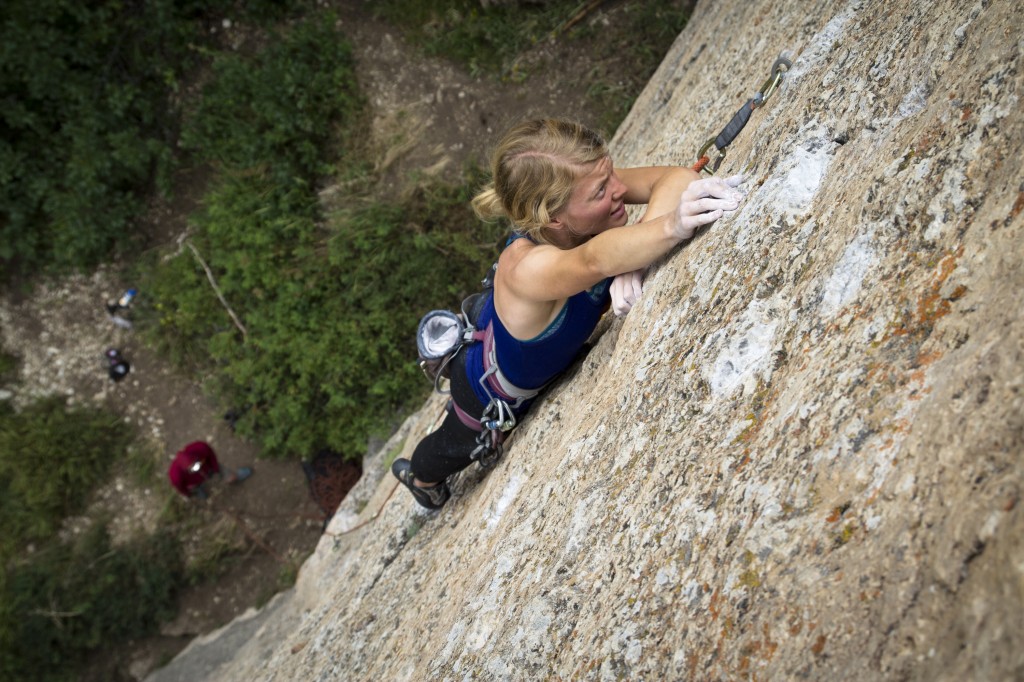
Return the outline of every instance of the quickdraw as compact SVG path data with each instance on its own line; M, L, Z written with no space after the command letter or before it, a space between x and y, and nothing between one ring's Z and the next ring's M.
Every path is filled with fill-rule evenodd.
M693 167L696 172L705 172L712 175L718 170L726 155L727 147L743 129L749 120L752 112L765 104L778 88L785 74L792 66L791 60L785 57L778 57L772 67L771 74L764 82L756 94L742 106L717 136L704 143L697 154L697 161ZM713 146L718 155L712 159L708 153Z
M470 459L479 463L482 468L489 468L495 464L503 453L504 443L510 432L516 425L516 420L507 403L500 399L493 398L484 410L482 417L478 419L461 408L451 398L448 402L447 409L453 411L465 426L477 432L476 446L470 454Z

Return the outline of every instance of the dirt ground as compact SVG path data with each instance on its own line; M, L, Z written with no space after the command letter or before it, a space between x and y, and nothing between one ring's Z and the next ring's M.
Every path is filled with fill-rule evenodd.
M228 571L214 580L186 589L180 598L178 616L157 635L97 659L89 676L94 679L137 679L178 652L195 636L212 631L266 600L282 587L317 543L324 518L311 497L298 457L289 462L261 460L256 446L236 436L198 384L174 373L167 361L145 348L132 332L113 325L102 305L131 285L112 267L39 287L29 298L0 300L0 333L5 348L21 356L23 383L16 400L42 394L64 394L71 400L104 402L148 435L159 462L151 485L139 488L127 473L117 475L93 503L112 514L115 534L153 527L159 515L170 511L195 518L196 543L203 532L221 533L232 553ZM425 57L404 42L398 31L372 18L361 0L333 2L354 48L359 79L373 109L374 140L384 190L401 192L418 172L455 178L467 160L483 161L497 134L515 119L550 114L596 122L601 113L587 96L585 76L598 67L609 73L631 68L628 56L596 64L586 44L540 43L523 60L530 77L519 83L504 83L491 76L473 77L455 64ZM254 476L240 485L219 487L209 502L187 502L174 496L166 482L166 464L186 442L202 439L211 443L226 466L253 465ZM187 226L187 217L197 206L206 178L204 171L185 169L178 174L173 200L155 200L145 222L150 248L171 249ZM102 353L108 347L118 347L132 364L131 374L119 384L111 383L102 368ZM585 19L611 31L630 3L606 2ZM594 40L606 39L599 30Z
M380 157L379 167L385 171L385 181L398 192L411 174L423 173L456 179L465 161L475 160L485 163L498 135L515 121L536 116L562 116L590 123L601 120L601 113L587 93L587 76L593 72L620 73L631 67L626 51L616 51L617 57L597 59L594 47L576 39L570 44L553 40L539 43L521 58L520 71L529 75L521 82L501 82L494 76L471 77L460 65L423 56L404 42L399 32L369 16L361 0L344 0L334 3L355 50L359 79L375 113L374 126ZM589 40L613 40L613 29L630 3L604 2L603 8L592 12L587 19L606 29ZM610 138L614 131L602 131Z

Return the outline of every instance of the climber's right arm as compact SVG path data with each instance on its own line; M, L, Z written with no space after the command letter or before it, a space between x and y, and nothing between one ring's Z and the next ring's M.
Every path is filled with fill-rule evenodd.
M564 249L548 245L531 244L523 240L517 240L502 254L498 274L507 290L516 297L531 301L558 301L587 289L605 278L646 267L665 254L682 241L691 238L700 226L712 223L725 213L737 210L742 195L721 178L693 179L680 194L676 196L674 210L631 226L607 229L574 248Z

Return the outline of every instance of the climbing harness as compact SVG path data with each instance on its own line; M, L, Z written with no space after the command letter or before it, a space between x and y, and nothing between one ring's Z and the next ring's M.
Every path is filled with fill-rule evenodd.
M471 459L478 462L482 468L489 468L500 459L503 452L503 444L507 436L518 424L513 409L538 395L543 387L535 389L520 388L507 379L498 365L494 344L493 320L482 330L474 330L467 334L468 341L483 343L483 356L484 372L478 382L490 399L478 419L459 406L453 399L449 400L450 408L467 428L478 432L475 449L469 454Z
M446 395L451 392L440 387L441 378L449 378L451 364L468 344L482 343L484 371L479 383L490 399L478 418L463 409L451 398L446 408L454 412L464 425L477 433L476 446L469 456L483 468L488 468L498 461L503 452L503 444L508 433L518 424L513 410L540 393L543 388L527 389L516 386L502 372L497 361L492 320L484 329L477 329L476 324L487 298L488 291L492 288L496 263L482 282L485 291L472 295L463 301L460 315L444 310L431 311L422 318L418 326L417 341L420 365L427 377L433 380L435 391Z
M719 168L726 155L727 147L744 128L754 110L764 105L777 89L786 73L792 66L791 60L785 57L778 57L772 67L771 74L764 82L756 94L741 107L717 136L704 143L697 154L697 161L693 167L694 171L707 173L713 175ZM716 156L712 159L707 152L715 147Z

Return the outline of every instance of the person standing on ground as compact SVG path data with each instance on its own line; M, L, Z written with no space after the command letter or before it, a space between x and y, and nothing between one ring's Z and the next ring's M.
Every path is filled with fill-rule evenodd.
M224 476L215 453L210 445L202 441L197 441L188 444L176 454L169 468L168 473L171 484L179 493L188 498L207 499L208 493L204 484L213 477L223 480ZM230 484L246 480L252 473L251 467L242 467L234 471L229 471L226 482Z
M410 459L396 459L391 471L422 507L438 509L449 500L448 478L471 464L488 414L523 416L537 392L572 363L610 304L618 315L627 313L640 294L646 268L705 226L738 209L743 195L737 188L744 178L702 178L689 168L665 167L616 168L601 136L583 125L559 119L541 119L518 124L505 134L492 159L492 183L473 199L474 211L483 219L507 218L515 231L498 260L493 286L476 323L476 329L493 328L493 342L469 343L450 361L452 408L440 427L421 440ZM646 211L637 223L628 227L628 204L647 204Z

